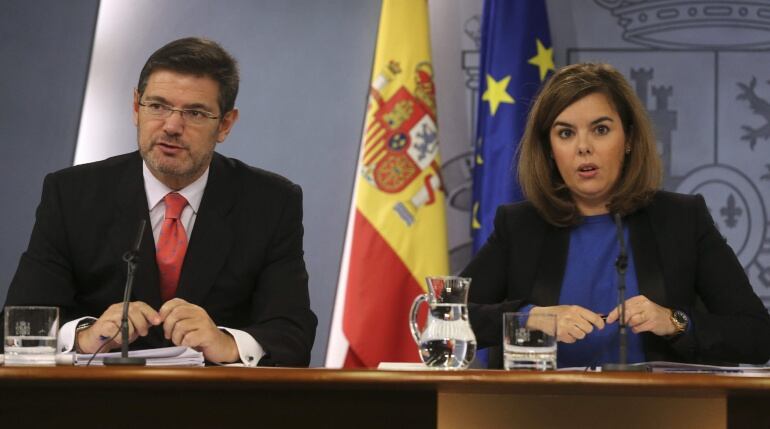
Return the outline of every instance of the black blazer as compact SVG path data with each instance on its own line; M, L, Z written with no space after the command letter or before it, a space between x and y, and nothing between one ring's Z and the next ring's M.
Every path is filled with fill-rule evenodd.
M217 325L246 331L256 339L267 353L260 365L308 366L317 322L309 306L308 279L303 258L302 190L284 178L214 153L207 183L183 264L177 296L204 308ZM142 159L138 151L94 163L68 168L45 177L42 195L28 249L23 255L7 296L6 305L52 305L61 307L63 323L84 316L98 316L110 305L121 301L126 277L126 267L120 256L132 245L141 218L150 222L142 174ZM161 305L153 235L149 226L145 231L140 251L140 258L131 299L145 302L157 310ZM148 336L131 345L135 348L170 345L156 326Z
M648 333L642 334L647 361L659 360L712 363L766 363L770 357L770 316L751 286L736 256L716 228L702 197L677 194L661 191L656 194L651 204L626 217L640 294L665 307L684 310L691 316L692 329L687 333L671 339ZM469 298L470 321L481 347L500 344L502 335L502 313L514 311L527 304L542 306L557 306L568 254L570 229L555 227L545 222L529 202L499 207L495 220L495 229L489 239L461 275L473 278Z

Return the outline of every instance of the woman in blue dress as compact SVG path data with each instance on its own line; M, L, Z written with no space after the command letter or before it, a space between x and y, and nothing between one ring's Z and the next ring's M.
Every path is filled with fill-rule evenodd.
M621 73L608 64L576 64L559 69L548 81L532 106L517 157L519 181L528 201L499 207L492 235L461 275L474 279L470 291L470 319L481 348L502 343L502 313L514 311L557 314L558 360L559 367L589 366L618 361L618 280L614 264L619 251L618 234L612 215L620 214L628 250L625 318L629 329L628 362L660 360L707 363L764 363L770 359L770 316L753 290L739 261L716 227L702 196L677 194L660 190L661 166L652 125L640 100Z

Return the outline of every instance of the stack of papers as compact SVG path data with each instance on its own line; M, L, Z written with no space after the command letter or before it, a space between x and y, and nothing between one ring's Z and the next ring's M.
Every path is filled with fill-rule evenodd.
M703 374L723 375L741 377L770 377L770 366L766 366L742 364L738 366L720 366L660 361L653 361L633 364L631 365L639 367L640 371L658 373ZM381 362L377 368L381 370L402 371L435 370L420 363L387 362ZM559 371L602 372L602 367L593 368L587 367L570 367L568 368L558 368Z
M177 346L163 348L129 351L129 357L146 358L146 366L204 366L204 359L203 354L188 347ZM89 364L92 366L102 366L104 357L121 357L121 352L98 353ZM86 366L93 355L91 354L75 354L75 366Z
M737 366L722 366L673 362L665 361L651 361L631 364L630 366L638 368L641 372L684 374L706 374L721 375L741 377L770 377L770 366L758 365L741 364ZM603 372L601 367L571 367L569 368L558 368L559 371Z
M646 367L650 371L656 373L703 373L721 375L748 377L770 377L770 367L766 366L758 366L743 364L736 366L721 366L658 361L652 361L639 364Z

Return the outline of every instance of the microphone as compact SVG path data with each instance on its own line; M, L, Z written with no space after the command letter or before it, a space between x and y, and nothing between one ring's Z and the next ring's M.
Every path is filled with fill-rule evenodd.
M618 330L619 342L619 362L606 364L602 366L602 371L642 371L645 369L637 365L629 365L627 361L627 342L628 338L627 325L625 319L626 306L625 302L626 280L625 276L628 264L628 258L624 235L622 219L619 213L614 213L613 215L619 247L619 253L615 263L618 279L619 332Z
M128 310L132 287L134 280L134 274L139 261L139 251L147 222L143 218L140 222L136 238L133 247L125 253L122 258L127 264L127 277L124 290L121 327L122 344L121 345L121 357L108 357L103 360L104 365L131 365L142 366L146 365L146 359L133 357L128 357L128 335L129 331L128 326Z

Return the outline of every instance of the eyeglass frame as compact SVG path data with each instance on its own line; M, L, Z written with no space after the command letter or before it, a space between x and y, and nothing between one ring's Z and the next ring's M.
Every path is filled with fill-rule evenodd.
M162 107L166 114L161 116L155 115L151 112L147 112L148 114L158 118L166 119L171 117L174 112L179 112L181 118L187 122L195 123L194 120L190 121L186 114L195 113L199 113L208 119L217 120L221 118L221 116L217 116L210 112L198 109L181 109L170 106L166 104L155 101L147 102L137 101L137 104L142 107L149 108L151 105L155 104ZM204 124L206 122L200 122L200 124Z

